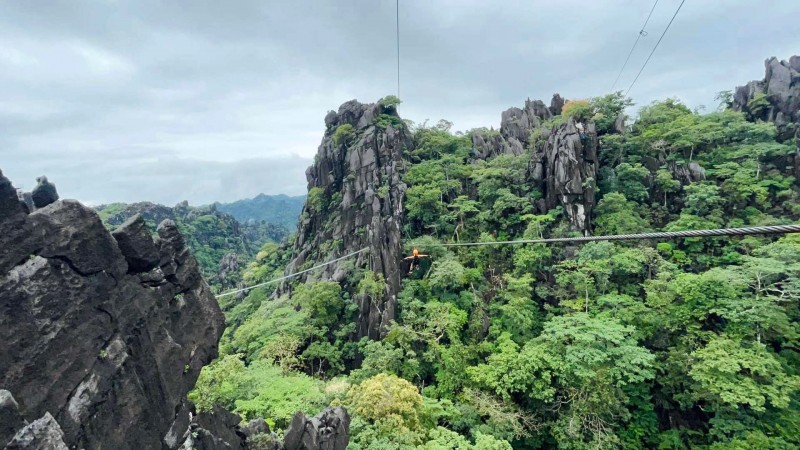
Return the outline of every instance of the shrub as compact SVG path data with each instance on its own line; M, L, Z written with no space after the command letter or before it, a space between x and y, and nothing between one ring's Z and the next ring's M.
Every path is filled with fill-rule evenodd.
M338 126L334 132L333 137L333 141L336 146L342 144L346 145L350 143L354 136L355 132L353 126L349 124L343 124Z
M566 102L562 110L562 116L566 117L570 117L577 121L584 121L590 119L593 115L591 103L587 100L571 100Z
M397 106L403 102L396 96L392 95L388 95L380 99L377 104L381 105L384 109L391 110L396 110Z

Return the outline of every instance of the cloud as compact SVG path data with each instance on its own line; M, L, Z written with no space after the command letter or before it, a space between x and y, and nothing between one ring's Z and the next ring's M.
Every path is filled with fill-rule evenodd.
M294 194L304 192L304 171L316 152L322 134L324 113L347 100L373 101L396 90L395 2L362 0L343 2L192 1L120 0L109 2L60 0L43 7L35 2L0 2L0 167L19 185L45 172L65 195L92 202L151 200L171 204L184 199L197 203L254 196L260 192ZM447 118L460 130L481 126L498 126L502 109L521 105L527 97L548 100L555 91L571 99L606 94L653 3L641 0L536 2L517 0L501 2L400 0L402 115L417 122ZM692 106L713 106L715 93L763 76L762 60L773 55L785 58L798 51L793 31L800 4L793 0L770 0L757 9L747 0L730 0L722 7L716 2L687 2L631 93L638 105L675 95ZM661 0L618 86L626 89L681 0Z

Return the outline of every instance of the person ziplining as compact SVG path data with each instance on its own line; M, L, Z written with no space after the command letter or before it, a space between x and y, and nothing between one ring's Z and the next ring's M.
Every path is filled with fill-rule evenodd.
M686 230L678 231L656 232L599 236L591 236L548 238L525 240L446 243L436 245L443 247L490 246L507 245L538 244L571 243L582 243L596 241L651 240L686 238L730 237L737 236L786 234L793 233L800 233L800 224L791 224L789 225L775 225L738 228ZM369 246L360 249L301 271L285 275L271 280L216 295L217 298L235 294L288 279L293 278L336 262L353 257L361 253L369 251ZM411 261L410 274L419 267L421 258L431 258L431 255L421 254L417 248L413 248L412 255L405 257L402 261Z
M405 258L404 257L404 261L410 260L411 262L408 274L412 274L415 269L419 267L419 262L420 258L430 258L430 255L425 254L421 254L416 246L412 251L412 255Z

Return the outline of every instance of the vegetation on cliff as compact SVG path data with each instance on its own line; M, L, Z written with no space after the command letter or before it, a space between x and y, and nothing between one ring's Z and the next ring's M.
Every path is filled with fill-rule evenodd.
M363 269L351 273L353 290L331 281L313 281L271 301L269 288L252 290L246 298L225 305L229 325L220 350L225 356L205 370L194 394L200 405L218 402L246 416L268 416L279 428L286 426L288 409L343 403L353 416L351 448L664 448L794 448L800 444L796 431L800 418L800 362L797 325L800 314L800 240L799 236L692 239L659 242L593 243L582 246L528 244L515 246L444 248L440 243L551 237L578 233L561 207L542 208L543 190L536 182L532 160L549 132L571 119L556 114L531 132L524 153L474 158L473 133L451 133L447 123L413 128L413 144L405 149L404 250L417 246L433 256L402 281L396 316L381 340L359 339L355 328L359 307L356 298L382 296L385 280ZM599 138L597 179L590 179L596 200L589 227L597 234L792 223L800 219L800 194L792 159L797 151L793 142L778 142L774 124L748 121L742 113L724 109L701 115L672 98L643 107L631 127L619 129L616 119L629 101L617 94L564 105L565 113L596 123ZM251 283L281 274L291 250L268 244L243 275ZM342 146L356 139L349 129L337 139ZM330 206L311 206L320 215Z

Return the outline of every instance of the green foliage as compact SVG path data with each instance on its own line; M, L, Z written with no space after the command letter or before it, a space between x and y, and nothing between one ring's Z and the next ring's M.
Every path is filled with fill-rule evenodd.
M396 96L392 95L389 95L382 98L377 103L386 109L390 109L393 110L403 102Z
M333 141L336 146L342 145L347 145L352 140L355 135L354 127L350 124L342 124L337 127L333 134Z
M325 405L326 398L323 383L305 375L284 373L281 369L265 361L256 361L246 367L238 355L228 355L204 368L194 390L188 395L200 411L209 411L217 404L243 416L244 420L259 417L273 421L278 427L283 428L287 426L296 411L316 411Z
M590 102L593 113L592 119L595 123L598 134L605 134L615 132L614 127L617 120L620 115L624 115L625 108L632 106L632 102L630 98L625 98L621 91L599 97L592 98Z
M340 283L324 281L292 286L293 296L270 300L271 289L258 289L227 308L229 327L222 341L222 359L202 374L195 397L205 408L219 402L251 416L263 412L283 424L290 404L314 414L323 403L344 404L352 415L350 448L519 448L534 449L669 448L680 449L797 448L800 423L800 333L796 325L800 319L800 237L747 237L600 242L579 245L539 244L447 248L441 244L577 236L584 231L597 235L793 223L800 219L800 190L788 163L796 148L777 142L774 124L748 121L743 114L725 109L702 115L671 99L647 105L621 135L614 126L631 102L617 93L567 104L563 115L547 120L534 130L527 154L476 158L472 138L496 138L498 131L482 129L452 134L449 121L406 128L414 143L404 150L406 184L402 252L416 247L429 256L413 274L401 278L392 321L382 323L380 340L362 337L363 304L385 312L386 285L397 282L360 267ZM595 122L600 138L595 198L574 198L592 205L590 230L574 230L564 209L549 207L533 175L547 128L571 118ZM264 246L243 276L249 281L266 280L282 273L290 252L273 245ZM342 197L312 189L306 213L328 215ZM350 245L345 235L314 249L325 253ZM384 106L381 126L401 123L392 109ZM271 378L269 395L254 377ZM373 186L381 199L388 199L389 187Z
M344 306L341 297L341 288L338 283L330 282L316 282L318 283L303 284L299 285L292 296L292 302L298 307L307 311L307 315L310 319L313 325L323 327L329 327L338 320Z
M741 341L720 336L710 341L705 347L694 352L692 356L695 361L689 373L693 380L699 383L695 395L707 401L715 408L737 408L746 406L755 411L765 411L768 406L779 408L787 408L791 401L792 395L800 389L800 376L786 374L780 360L763 345L754 343L744 346Z
M241 223L246 224L252 221L256 223L266 222L281 226L288 230L295 230L306 196L265 195L261 194L253 198L241 200L230 203L215 203L217 210L231 214Z
M561 115L568 118L572 118L578 121L584 121L588 120L593 116L592 107L588 100L569 100L564 104Z
M309 190L307 198L306 205L312 212L323 212L326 205L326 197L325 190L320 187L314 187Z
M598 203L597 209L598 215L596 221L598 228L598 232L604 234L626 234L643 232L649 228L649 224L641 216L635 203L628 201L624 194L620 193L609 193L604 196L602 200Z

